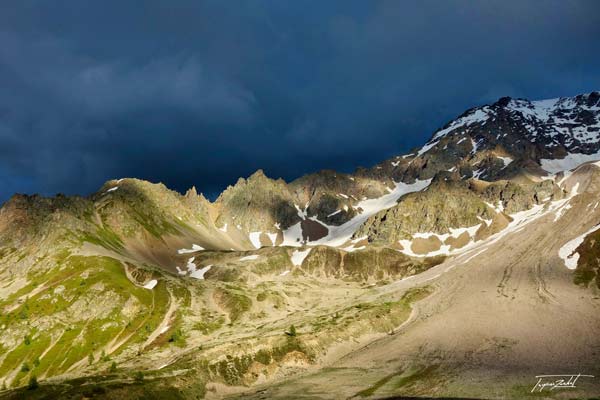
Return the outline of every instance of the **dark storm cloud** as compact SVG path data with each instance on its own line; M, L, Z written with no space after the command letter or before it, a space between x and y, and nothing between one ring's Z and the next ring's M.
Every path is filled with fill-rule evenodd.
M600 4L594 1L516 2L405 2L395 1L292 2L258 1L242 2L203 1L3 2L0 18L0 202L14 192L85 193L96 190L105 180L128 175L161 182L181 191L192 185L211 195L261 167L271 176L290 179L325 167L348 171L359 165L369 165L422 143L435 129L467 108L505 96L544 98L571 95L600 89Z

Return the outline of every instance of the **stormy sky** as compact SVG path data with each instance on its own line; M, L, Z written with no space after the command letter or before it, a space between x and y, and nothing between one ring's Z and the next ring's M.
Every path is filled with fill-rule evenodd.
M0 203L15 192L51 194L90 194L109 179L129 176L163 183L182 192L192 185L212 197L241 177L261 167L268 176L289 179L324 168L349 172L358 166L368 166L423 143L439 127L469 107L492 102L503 95L536 99L575 95L600 89L600 2L596 1L329 1L123 1L43 1L15 0L0 4Z

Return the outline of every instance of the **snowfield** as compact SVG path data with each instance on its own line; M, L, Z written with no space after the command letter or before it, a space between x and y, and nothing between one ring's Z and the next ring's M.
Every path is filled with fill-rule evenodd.
M595 161L600 160L600 150L599 152L592 154L587 155L578 153L569 153L565 158L561 159L541 159L540 162L541 167L546 171L551 174L555 174L562 171L566 171L571 170L586 162Z
M319 222L328 228L328 234L324 237L318 240L306 244L311 245L325 245L333 247L337 247L342 245L347 242L358 229L368 218L381 211L392 207L397 204L398 199L406 194L423 190L431 184L431 179L427 180L418 180L411 184L399 182L391 192L378 198L362 200L357 204L355 208L362 208L362 212L347 222L339 226L328 225L320 221ZM283 245L296 246L301 246L303 243L300 222L284 231L284 241Z

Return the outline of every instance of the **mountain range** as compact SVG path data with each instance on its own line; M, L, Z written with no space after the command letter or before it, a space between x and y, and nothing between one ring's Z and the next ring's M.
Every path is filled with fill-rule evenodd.
M600 91L571 97L537 101L503 98L490 105L472 108L436 131L422 147L349 174L326 170L303 176L291 182L269 178L261 170L225 189L213 203L192 187L183 195L159 184L130 178L110 180L91 196L43 196L16 194L0 207L0 398L325 398L384 398L396 396L475 398L522 398L530 395L539 374L578 374L600 376L600 208ZM582 378L570 392L553 392L584 398L600 395L600 382Z

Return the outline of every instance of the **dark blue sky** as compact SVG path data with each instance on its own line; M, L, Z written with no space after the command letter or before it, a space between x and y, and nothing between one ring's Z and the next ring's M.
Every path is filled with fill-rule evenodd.
M181 192L192 185L211 196L260 167L270 176L291 179L326 167L349 172L359 165L368 166L424 142L434 130L469 107L491 102L504 95L534 99L568 96L600 89L600 2L596 1L327 1L92 1L14 1L2 1L0 12L0 203L15 192L53 194L58 192L86 194L96 190L106 179L130 176L162 182Z

